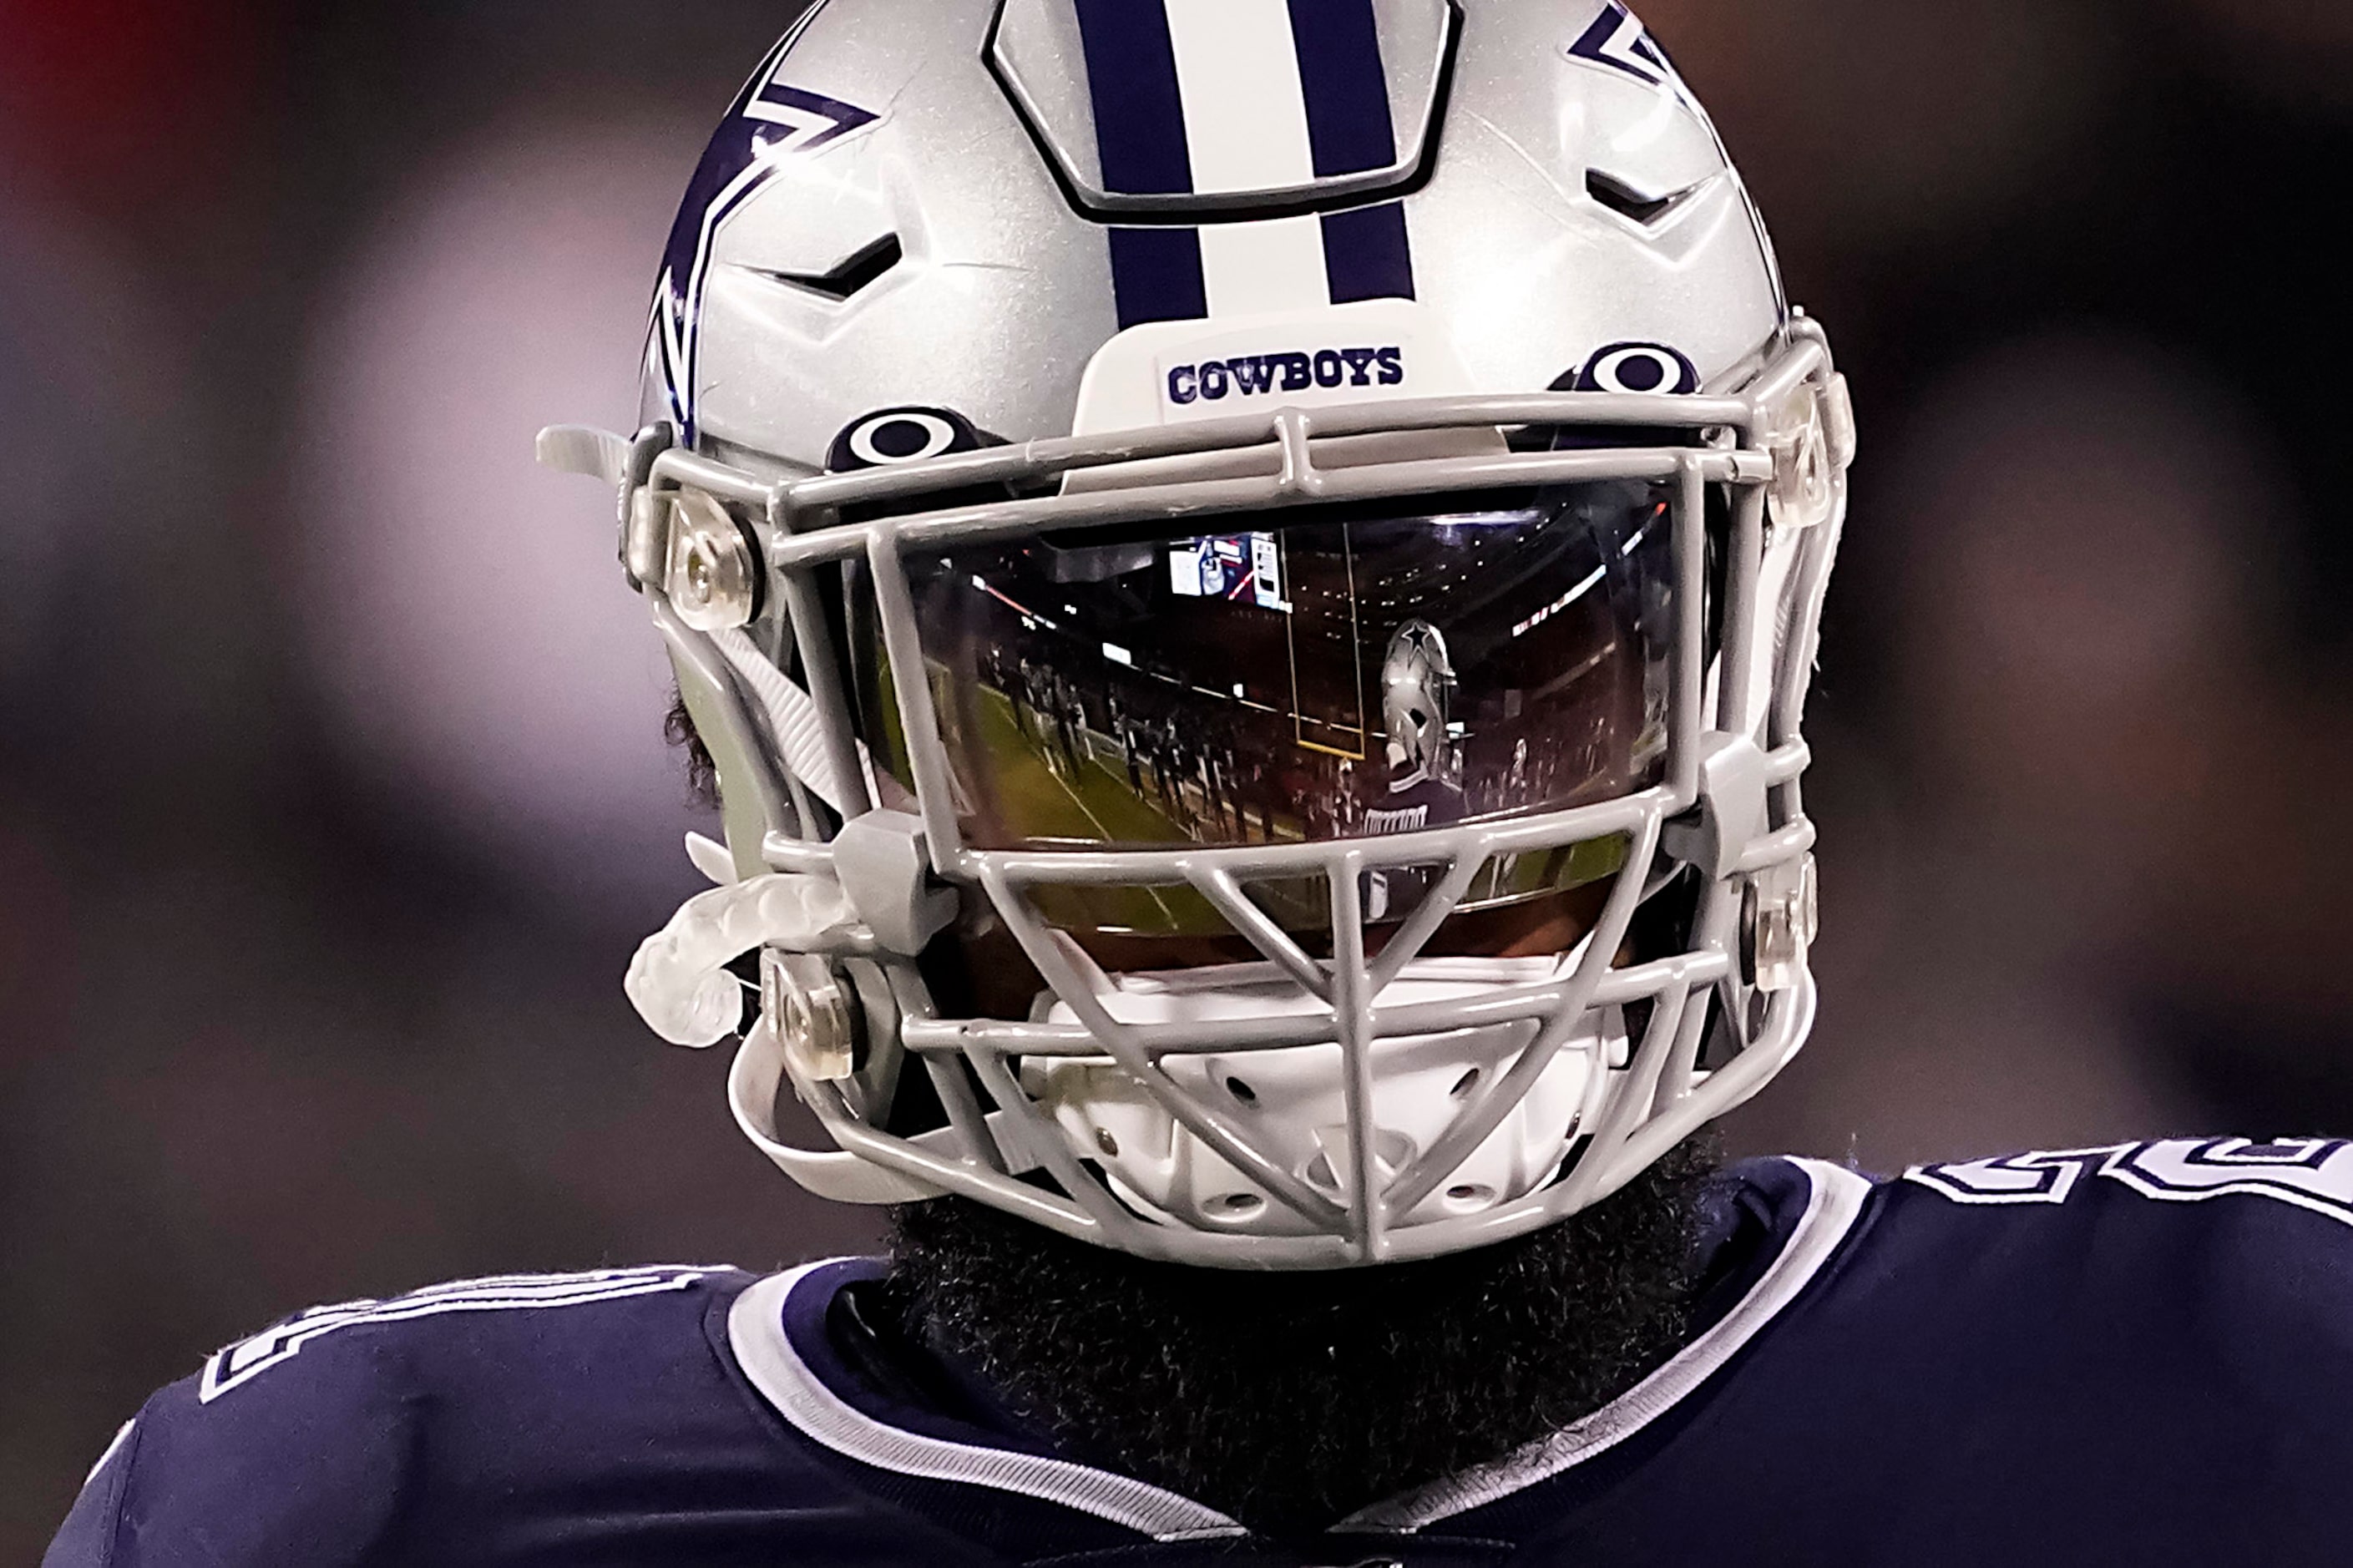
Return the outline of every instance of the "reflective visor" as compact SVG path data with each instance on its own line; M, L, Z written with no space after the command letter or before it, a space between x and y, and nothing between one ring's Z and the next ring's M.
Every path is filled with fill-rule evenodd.
M1399 502L1198 520L1194 533L1089 531L968 549L908 562L920 632L965 842L979 848L1069 849L1324 841L1394 834L1579 805L1653 783L1663 753L1672 575L1665 488L1615 480L1543 489L1444 497L1442 511ZM1113 934L1201 932L1216 919L1186 890L1062 888L1040 901L1058 924ZM1531 856L1484 871L1463 909L1522 900L1591 882L1615 869L1623 848L1614 841ZM865 728L879 765L905 785L912 779L886 668L860 671ZM1370 920L1401 918L1415 873L1388 871L1366 890ZM1272 911L1299 927L1322 923L1320 894Z

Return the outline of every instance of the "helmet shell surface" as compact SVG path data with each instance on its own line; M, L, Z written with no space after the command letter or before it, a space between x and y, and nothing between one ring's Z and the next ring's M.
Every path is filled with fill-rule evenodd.
M670 420L690 446L813 472L839 435L871 411L907 405L954 410L996 438L1017 441L1071 432L1088 365L1121 331L1152 323L1304 315L1369 299L1412 300L1439 329L1467 391L1509 394L1567 384L1601 350L1658 344L1714 384L1758 353L1787 314L1761 222L1703 110L1624 7L1512 0L1345 0L1135 6L1102 0L820 0L746 83L699 167L663 257L648 358L646 418Z

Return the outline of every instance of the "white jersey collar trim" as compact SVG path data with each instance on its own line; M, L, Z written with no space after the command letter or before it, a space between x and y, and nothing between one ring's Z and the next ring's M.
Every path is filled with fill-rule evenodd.
M1243 1526L1202 1504L1140 1480L1060 1459L928 1436L888 1425L854 1407L826 1385L791 1343L783 1327L783 1304L797 1284L828 1264L821 1261L762 1279L742 1292L729 1311L729 1340L737 1362L754 1388L799 1432L836 1453L873 1467L913 1477L995 1489L1059 1504L1166 1541L1244 1535Z
M830 1259L764 1279L742 1292L729 1312L729 1340L737 1362L754 1388L795 1428L827 1448L860 1462L902 1475L996 1489L1065 1506L1165 1541L1246 1535L1244 1526L1200 1503L1129 1477L1052 1458L933 1437L888 1425L849 1405L825 1384L789 1342L783 1326L783 1307L792 1289ZM1333 1527L1335 1531L1408 1533L1493 1502L1567 1471L1631 1436L1694 1392L1799 1297L1850 1234L1873 1184L1851 1171L1809 1159L1792 1159L1810 1182L1808 1205L1778 1256L1747 1293L1715 1324L1633 1389L1581 1421L1506 1457L1359 1510Z
M1808 1205L1778 1256L1746 1294L1717 1322L1632 1390L1567 1428L1496 1460L1359 1510L1333 1527L1335 1531L1409 1532L1493 1502L1563 1473L1629 1438L1696 1390L1799 1295L1849 1235L1873 1185L1856 1173L1814 1160L1791 1158L1811 1184Z

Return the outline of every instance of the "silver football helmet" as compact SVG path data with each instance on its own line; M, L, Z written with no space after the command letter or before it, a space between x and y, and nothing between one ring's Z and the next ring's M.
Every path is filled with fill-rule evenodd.
M1444 780L1451 771L1451 750L1447 717L1454 679L1442 631L1424 620L1407 620L1392 636L1379 675L1388 765L1393 781L1423 777Z
M1570 0L821 0L760 65L699 167L662 262L649 336L645 427L632 439L567 426L543 435L543 458L618 485L621 561L671 648L682 697L720 771L726 842L689 845L712 879L632 962L628 989L659 1033L697 1046L748 1026L730 1080L738 1122L782 1169L822 1195L881 1204L958 1193L1076 1237L1155 1258L1225 1267L1320 1268L1433 1256L1526 1232L1607 1195L1700 1124L1749 1097L1798 1051L1812 1017L1813 889L1799 722L1854 442L1848 401L1820 329L1785 304L1762 225L1707 120L1656 43L1620 5ZM778 1125L788 1091L836 1147L797 1147Z

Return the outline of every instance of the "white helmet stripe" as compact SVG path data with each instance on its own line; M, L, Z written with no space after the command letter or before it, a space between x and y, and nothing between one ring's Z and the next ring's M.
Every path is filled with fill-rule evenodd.
M1207 225L1198 231L1206 302L1210 316L1237 316L1316 309L1330 303L1323 233L1319 219L1313 215L1242 223Z
M1166 19L1195 193L1208 195L1307 185L1315 176L1304 92L1286 0L1166 0Z

